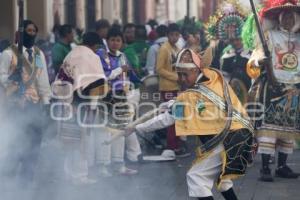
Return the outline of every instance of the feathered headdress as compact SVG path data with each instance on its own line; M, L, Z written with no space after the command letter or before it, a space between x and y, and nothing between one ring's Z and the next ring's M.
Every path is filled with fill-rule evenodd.
M214 15L209 18L209 22L205 24L206 32L207 36L207 40L216 40L214 39L225 40L232 39L240 37L245 18L247 12L244 10L236 0L228 0L223 3L222 3L217 11L215 15Z

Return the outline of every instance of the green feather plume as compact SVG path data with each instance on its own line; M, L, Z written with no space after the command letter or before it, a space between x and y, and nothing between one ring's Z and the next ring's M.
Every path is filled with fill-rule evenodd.
M246 49L253 50L255 45L254 42L255 42L256 32L256 26L254 16L252 13L251 15L249 15L242 29L242 40L243 44Z

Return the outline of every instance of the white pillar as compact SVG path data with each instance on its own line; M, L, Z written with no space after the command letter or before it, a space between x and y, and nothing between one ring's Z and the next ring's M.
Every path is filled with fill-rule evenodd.
M103 18L104 18L110 21L111 23L113 19L112 18L112 14L114 9L113 6L113 1L111 0L107 1L103 1Z
M197 0L189 0L192 2L189 4L193 6L190 6L190 11L191 17L195 17L197 21L198 17L199 7L198 5L199 1Z
M187 14L187 1L185 0L183 1L176 1L176 14L175 21L177 21L183 19L184 19L184 18ZM191 0L189 1L191 1L190 4L190 16L192 16L191 8L195 6L194 5Z
M101 19L103 14L102 11L102 1L100 0L96 0L95 3L95 17L96 19L94 20L98 20Z
M165 23L169 21L170 19L170 12L169 8L171 3L173 3L169 0L160 0L158 1L157 10L157 16L160 22L161 23ZM174 4L173 5L174 7Z
M156 5L155 1L151 0L146 0L146 21L148 21L150 19L155 19L156 15L155 17L155 5Z
M133 0L128 0L128 17L127 15L128 19L128 23L132 23L133 21L133 17L134 19L133 14Z
M121 9L120 0L110 0L108 1L104 1L102 7L103 5L103 18L107 19L111 23L115 20L119 20L120 23L121 21Z
M53 19L56 13L58 13L60 24L64 24L65 22L65 0L53 0Z
M54 21L53 8L53 0L44 0L44 12L45 10L44 14L45 16L44 20L45 26L44 24L45 28L45 33L47 37L48 37L54 25Z
M85 29L86 27L85 10L85 0L76 0L76 26L81 29Z
M109 15L110 21L111 23L115 21L116 20L120 22L122 21L121 18L122 20L121 15L121 4L120 0L110 0L111 2L112 9L110 11L110 17Z
M13 20L12 18L13 22L12 26L13 26L12 32L13 30L12 34L13 36L16 31L17 31L18 27L18 20L19 16L18 11L18 5L17 0L13 0L12 14L13 18ZM12 39L14 39L13 37Z
M27 3L28 5L28 0L24 0L24 19L27 19L28 15L28 6ZM16 4L18 5L18 0L16 0Z

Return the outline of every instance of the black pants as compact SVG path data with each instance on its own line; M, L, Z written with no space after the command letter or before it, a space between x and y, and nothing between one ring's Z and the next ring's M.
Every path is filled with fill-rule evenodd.
M45 116L43 112L42 108L40 104L27 104L25 108L21 109L15 107L12 111L10 116L9 121L11 127L9 130L13 133L5 133L15 135L10 144L4 169L4 176L18 176L22 179L26 181L32 181L34 177L35 172L38 161L43 134L43 127L45 124Z

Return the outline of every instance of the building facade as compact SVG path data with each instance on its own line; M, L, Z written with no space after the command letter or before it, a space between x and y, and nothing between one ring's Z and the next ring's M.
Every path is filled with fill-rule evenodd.
M121 24L123 23L134 22L138 24L143 24L150 19L156 19L159 23L174 22L182 19L187 13L187 1L190 1L190 5L189 14L199 19L208 19L209 15L215 11L217 2L222 0L25 0L25 19L31 19L39 26L39 37L46 39L55 24L62 24L67 23L84 30L93 30L95 21L102 18L108 19L111 23L116 22ZM18 0L1 0L0 15L0 39L8 39L13 41L15 31L17 30L18 22Z

